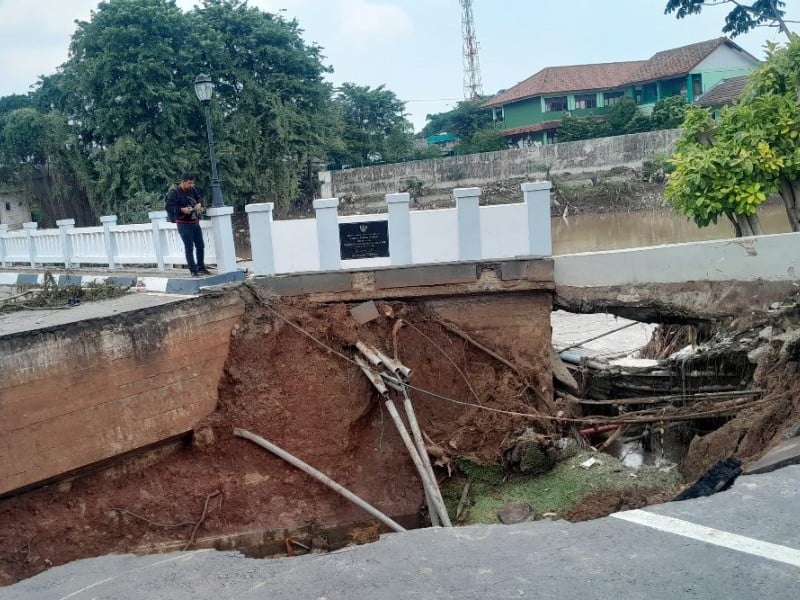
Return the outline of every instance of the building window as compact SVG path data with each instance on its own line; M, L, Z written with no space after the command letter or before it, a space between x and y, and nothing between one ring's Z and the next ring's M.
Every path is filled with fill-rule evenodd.
M503 107L499 107L501 108L497 108L493 109L493 120L496 122L503 122L504 120L504 111Z
M619 103L624 96L624 92L620 91L615 92L607 92L603 94L604 106L608 107L613 106Z
M10 212L11 208L10 202L6 202L5 205L5 210Z
M638 102L641 104L646 104L655 103L658 99L658 87L656 83L646 84L643 88L641 100Z
M567 110L567 98L568 97L564 96L557 97L545 98L545 112L554 112L563 111Z
M595 94L588 94L584 95L575 95L575 110L584 109L589 109L597 107L597 99Z

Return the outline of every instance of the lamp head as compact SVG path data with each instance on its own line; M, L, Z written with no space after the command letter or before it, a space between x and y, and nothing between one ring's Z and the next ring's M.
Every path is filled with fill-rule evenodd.
M205 74L199 74L194 81L194 86L195 92L199 100L203 103L209 102L212 96L214 87L211 77Z

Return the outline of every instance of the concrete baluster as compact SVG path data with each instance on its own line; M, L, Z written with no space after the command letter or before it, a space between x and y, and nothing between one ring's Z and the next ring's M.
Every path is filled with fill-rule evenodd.
M73 253L71 236L68 235L68 231L74 228L75 223L75 219L64 219L55 221L59 231L60 245L65 268L72 268L72 259Z
M23 226L26 236L30 258L30 267L37 267L35 239L32 234L38 227L38 223L34 222L24 222Z
M7 262L6 257L5 241L3 237L8 231L8 224L0 224L0 264L4 267L8 267L9 263Z
M155 261L158 269L162 271L172 268L172 263L168 264L164 261L168 251L167 236L166 232L161 228L161 224L167 222L167 211L153 211L147 213L152 226L152 236L155 255Z
M388 220L390 260L392 265L408 265L413 263L412 256L410 222L410 193L394 193L385 196L388 208Z
M117 253L116 242L112 233L111 228L117 224L117 215L108 215L99 217L103 227L103 229L105 250L108 261L108 267L112 269L116 268L115 258Z
M274 203L258 203L246 205L245 210L248 216L248 220L250 235L251 254L253 263L253 274L258 275L275 275L275 263L272 230Z
M480 188L457 188L453 190L456 201L458 220L459 260L481 260L481 242L479 202L481 192Z
M320 270L336 270L341 268L340 239L338 221L338 212L339 198L334 198L313 200L313 206L316 212L316 221L319 249Z
M528 222L529 254L533 256L552 256L552 241L550 207L550 198L551 182L547 181L540 182L528 182L521 184L524 201L527 206Z
M236 261L235 246L232 222L232 215L235 209L231 206L222 206L214 208L208 208L206 214L211 217L212 223L212 231L215 248L217 268L218 273L228 273L237 271Z

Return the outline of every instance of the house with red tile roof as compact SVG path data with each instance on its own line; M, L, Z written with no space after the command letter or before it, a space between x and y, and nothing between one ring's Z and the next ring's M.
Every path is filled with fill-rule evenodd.
M643 112L650 112L657 101L670 96L683 95L689 104L723 80L747 74L760 64L758 60L729 39L722 37L711 40L658 52L647 60L555 67L546 67L529 78L489 99L483 106L492 109L495 124L509 141L518 145L555 142L561 119L567 114L577 117L601 117L624 96L632 97Z

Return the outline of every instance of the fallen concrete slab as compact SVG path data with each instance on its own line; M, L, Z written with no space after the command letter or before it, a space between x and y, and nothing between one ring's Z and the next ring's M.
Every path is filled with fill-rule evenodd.
M757 461L748 466L744 471L745 474L755 474L766 473L790 465L800 464L800 437L796 437L785 441L775 448L769 451Z

